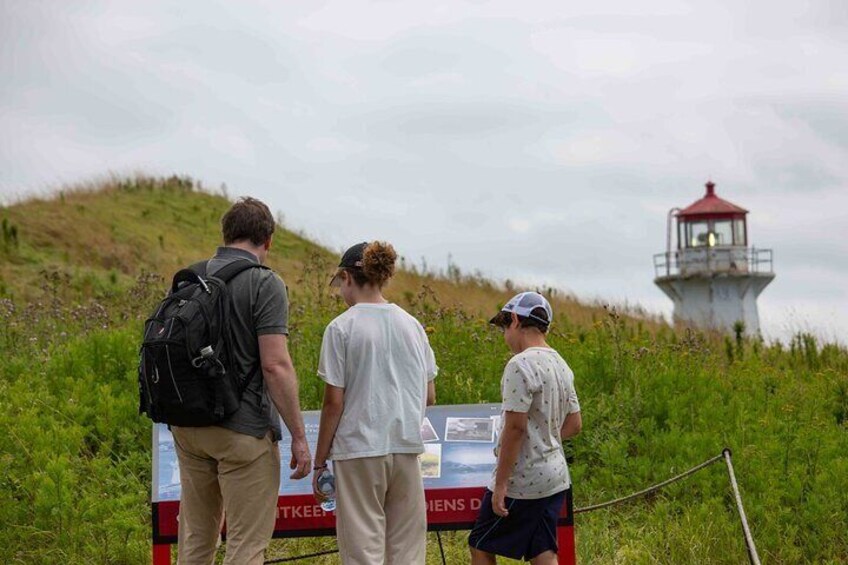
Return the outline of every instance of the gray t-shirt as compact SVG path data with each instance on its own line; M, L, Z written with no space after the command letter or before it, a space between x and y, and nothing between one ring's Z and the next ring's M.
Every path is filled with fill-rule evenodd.
M258 371L243 394L240 407L233 415L219 425L237 432L261 438L271 429L275 442L281 438L280 417L267 392L260 364L258 336L269 334L288 334L288 302L285 284L279 276L270 270L253 268L241 273L231 280L228 286L233 304L231 320L234 362L240 376L248 376L254 370ZM216 254L207 264L207 274L212 275L224 266L239 259L247 259L257 263L259 258L248 252L234 247L219 247Z

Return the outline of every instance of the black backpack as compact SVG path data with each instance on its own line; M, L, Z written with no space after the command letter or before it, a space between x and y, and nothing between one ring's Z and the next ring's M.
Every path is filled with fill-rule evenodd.
M232 342L229 325L231 304L227 283L240 273L251 268L268 268L245 259L227 264L212 276L206 276L206 261L175 273L170 293L145 322L138 369L140 402L139 413L144 413L155 422L192 427L215 425L238 410L242 394L260 367L258 363L247 376L238 375L232 364Z

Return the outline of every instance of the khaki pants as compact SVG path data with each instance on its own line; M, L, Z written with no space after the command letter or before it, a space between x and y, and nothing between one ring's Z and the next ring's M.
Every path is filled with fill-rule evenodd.
M423 484L417 454L390 454L385 456L353 459L333 462L337 493L336 523L338 542L342 563L346 565L424 565L426 553L426 510Z
M223 515L226 514L227 536L225 565L261 565L264 560L264 552L273 534L280 477L280 456L277 444L271 440L270 432L262 439L218 427L205 427L172 427L179 464L182 490L179 517L178 544L178 565L209 565L213 563Z

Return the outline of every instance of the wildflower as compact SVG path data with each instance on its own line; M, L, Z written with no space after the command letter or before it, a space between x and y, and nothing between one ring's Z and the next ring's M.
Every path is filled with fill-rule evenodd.
M427 326L425 331L428 335L433 333L435 332L435 328L431 326Z

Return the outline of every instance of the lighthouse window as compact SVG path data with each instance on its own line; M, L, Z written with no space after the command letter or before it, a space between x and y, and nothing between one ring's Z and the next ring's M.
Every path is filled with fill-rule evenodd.
M687 239L688 247L700 247L709 245L709 234L708 223L704 221L705 222L691 222L687 224Z
M745 246L746 244L745 221L737 219L733 221L734 229L734 245L741 246Z
M715 242L711 245L722 246L729 246L733 244L733 237L732 224L731 220L722 220L718 221L715 221L713 225L714 240Z

